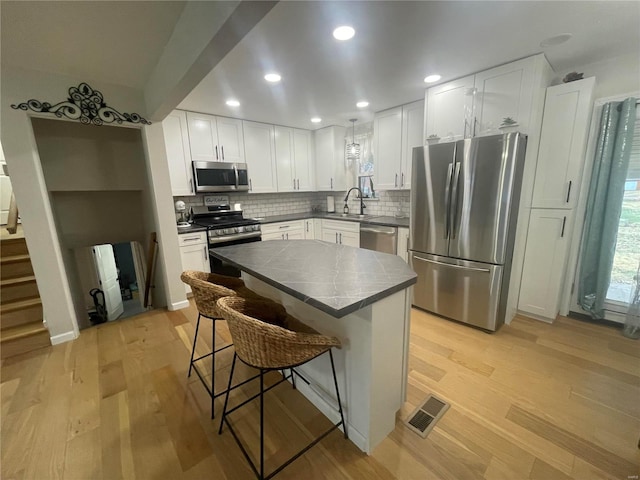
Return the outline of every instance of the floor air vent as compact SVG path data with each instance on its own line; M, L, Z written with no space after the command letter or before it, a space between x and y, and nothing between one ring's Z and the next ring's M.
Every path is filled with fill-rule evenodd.
M429 395L424 403L413 412L405 422L408 428L424 438L425 438L437 422L444 414L449 407L449 404L440 400L433 395Z

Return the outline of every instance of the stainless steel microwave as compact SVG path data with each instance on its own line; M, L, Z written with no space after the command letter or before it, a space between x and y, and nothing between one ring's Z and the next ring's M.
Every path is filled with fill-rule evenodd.
M249 180L246 163L208 162L198 162L193 162L194 184L195 182L196 192L214 192L237 191L249 191Z

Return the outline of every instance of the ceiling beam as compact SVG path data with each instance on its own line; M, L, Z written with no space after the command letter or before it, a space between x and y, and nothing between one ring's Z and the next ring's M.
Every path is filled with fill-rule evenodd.
M144 88L144 95L148 120L160 121L182 101L201 81L278 2L274 1L239 1L216 2L188 2L177 23L170 39Z

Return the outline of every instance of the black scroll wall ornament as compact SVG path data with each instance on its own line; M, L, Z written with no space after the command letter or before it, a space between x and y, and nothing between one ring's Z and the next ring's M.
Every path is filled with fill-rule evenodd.
M92 88L86 83L82 83L75 87L69 88L69 98L54 105L49 103L31 99L26 102L18 104L12 104L11 108L25 111L29 110L40 113L51 113L60 118L65 117L71 120L78 120L84 124L102 125L115 123L120 124L127 122L135 124L152 125L149 121L136 113L121 113L106 104L101 92Z

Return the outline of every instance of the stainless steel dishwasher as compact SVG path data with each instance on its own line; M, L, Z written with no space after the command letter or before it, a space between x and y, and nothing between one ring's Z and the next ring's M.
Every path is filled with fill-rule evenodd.
M384 253L397 254L397 227L366 225L362 224L360 228L360 247Z

